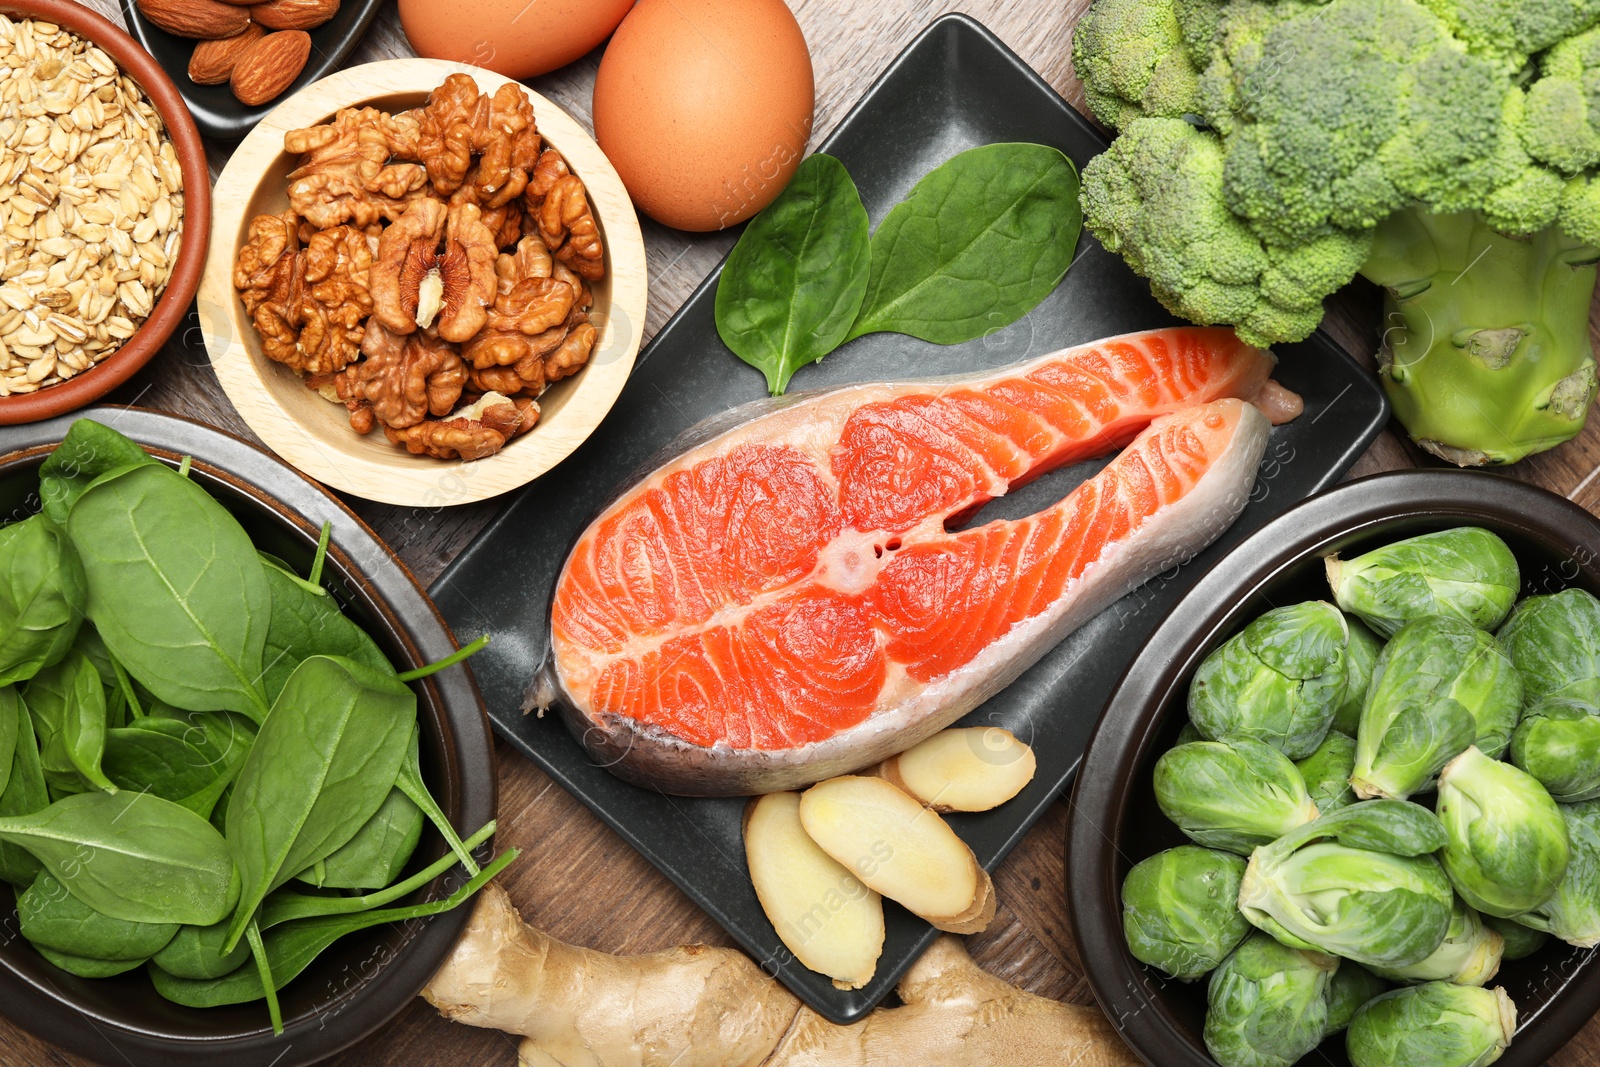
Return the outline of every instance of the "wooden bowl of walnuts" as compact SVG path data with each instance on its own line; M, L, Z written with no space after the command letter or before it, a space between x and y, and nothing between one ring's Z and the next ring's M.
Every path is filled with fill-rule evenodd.
M246 422L280 456L313 478L354 495L392 504L435 508L487 499L527 483L565 458L598 428L631 372L645 315L646 271L638 222L624 188L603 154L577 123L547 100L504 76L443 60L405 59L354 67L312 85L281 104L243 141L216 183L214 239L199 292L202 329L219 381Z

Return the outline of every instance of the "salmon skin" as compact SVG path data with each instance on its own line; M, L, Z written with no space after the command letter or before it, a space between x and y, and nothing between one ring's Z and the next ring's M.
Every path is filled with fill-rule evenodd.
M1222 329L1175 328L1100 341L999 370L935 381L856 385L800 398L691 435L692 444L621 492L578 538L556 581L548 652L532 703L558 706L571 732L596 761L627 781L680 795L745 795L795 788L870 765L936 733L1004 688L1060 640L1120 596L1205 547L1233 522L1246 503L1271 425L1298 413L1298 399L1269 379L1275 359ZM1053 467L1101 455L1124 444L1122 455L1056 504L1028 517L952 530L986 501Z

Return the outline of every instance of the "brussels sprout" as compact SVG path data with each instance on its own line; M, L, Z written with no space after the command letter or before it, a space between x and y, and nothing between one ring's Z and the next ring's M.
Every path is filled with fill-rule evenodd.
M1122 888L1123 924L1130 951L1139 960L1182 980L1194 980L1212 970L1235 948L1251 929L1237 909L1238 890L1246 862L1236 855L1186 844L1163 852L1136 864L1127 877Z
M1517 563L1508 546L1497 536L1482 528L1464 527L1409 538L1342 562L1336 554L1326 560L1328 580L1339 607L1357 616L1381 636L1390 637L1410 621L1427 616L1449 616L1486 631L1496 628L1511 610L1521 586Z
M1515 917L1517 923L1548 933L1565 942L1583 948L1592 948L1600 943L1600 800L1559 806L1567 831L1570 847L1570 862L1554 894L1541 905Z
M1406 983L1446 981L1463 985L1482 986L1492 979L1499 970L1504 946L1503 936L1485 925L1478 913L1458 898L1455 902L1445 939L1434 953L1418 963L1402 968L1376 968L1374 972L1391 981Z
M1328 988L1340 961L1324 954L1289 948L1258 932L1242 943L1213 973L1208 990L1208 1009L1203 1034L1207 1048L1222 1067L1289 1067L1319 1044L1325 1033Z
M1355 803L1356 798L1349 781L1354 765L1356 745L1354 739L1335 730L1330 730L1316 751L1296 765L1305 781L1308 794L1320 813L1326 814Z
M1347 616L1346 621L1349 635L1346 651L1347 680L1344 696L1335 713L1332 728L1353 737L1357 734L1361 710L1384 642L1356 618Z
M1510 919L1482 914L1481 918L1485 925L1501 935L1504 942L1502 961L1513 961L1523 959L1537 952L1549 939L1549 934L1524 925L1516 919Z
M1584 590L1570 589L1551 595L1529 597L1521 602L1499 633L1499 639L1521 675L1530 704L1550 697L1577 700L1600 707L1600 601Z
M1548 699L1528 709L1513 735L1510 750L1511 761L1540 781L1558 802L1578 802L1600 797L1600 710L1589 704L1568 700Z
M1518 916L1542 905L1553 895L1568 866L1570 851L1566 826L1561 811L1538 781L1514 766L1492 760L1472 747L1445 766L1438 782L1437 813L1448 835L1441 861L1457 891L1466 902L1482 912L1503 917Z
M1268 743L1293 760L1309 756L1320 743L1343 696L1346 684L1345 649L1347 638L1344 616L1329 603L1311 602L1274 609L1256 619L1204 660L1189 689L1188 706L1192 722L1210 740L1247 736Z
M1362 1006L1351 1023L1347 1036L1347 1048L1353 1067L1483 1067L1498 1060L1515 1033L1516 1009L1508 995L1500 988L1489 990L1440 981L1385 993Z
M1349 806L1299 828L1252 853L1241 887L1238 904L1246 919L1287 945L1333 953L1369 966L1396 967L1418 963L1438 949L1448 929L1453 902L1449 880L1431 854L1445 844L1445 832L1437 819L1424 809L1408 802L1381 800Z
M1329 985L1327 1015L1324 1034L1332 1035L1348 1027L1357 1010L1370 999L1383 993L1389 988L1389 984L1381 978L1359 965L1349 960L1343 960Z
M1224 741L1206 741L1177 746L1159 758L1154 771L1154 787L1160 810L1198 844L1244 854L1317 817L1317 811L1307 795L1304 781L1295 765L1270 745L1247 738Z
M1456 619L1429 617L1405 625L1381 653L1360 721L1352 783L1357 796L1403 799L1428 787L1443 765L1475 742L1486 755L1497 756L1507 747L1521 709L1522 684L1509 659L1490 635Z

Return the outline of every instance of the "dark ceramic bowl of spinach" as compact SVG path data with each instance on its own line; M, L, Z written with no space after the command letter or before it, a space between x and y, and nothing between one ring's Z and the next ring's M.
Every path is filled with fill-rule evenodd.
M19 934L12 893L0 892L0 1008L17 1023L78 1054L106 1064L173 1065L228 1063L237 1067L289 1067L312 1062L344 1049L387 1022L414 998L451 950L472 911L468 906L426 920L388 925L349 935L337 942L279 994L286 1032L276 1037L260 1003L205 1009L184 1008L159 996L141 969L104 979L81 979L49 965ZM169 465L193 456L190 475L236 516L258 548L302 570L312 562L323 522L333 526L324 582L349 615L370 634L395 666L403 671L438 660L456 649L454 637L409 572L365 525L333 496L270 455L231 435L176 416L140 409L102 407L79 413L108 424ZM494 817L496 790L492 739L476 685L467 669L456 666L417 682L423 779L454 825L465 835ZM0 431L0 521L22 518L38 509L38 468L64 436L75 416ZM421 870L450 850L430 825L405 872ZM444 895L441 881L398 903L414 903Z

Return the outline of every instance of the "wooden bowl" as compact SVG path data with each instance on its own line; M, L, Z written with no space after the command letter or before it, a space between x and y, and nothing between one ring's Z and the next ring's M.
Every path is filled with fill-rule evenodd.
M259 336L232 284L233 265L252 217L287 210L286 176L297 160L283 149L284 132L324 122L342 108L368 105L395 112L420 105L452 72L471 74L483 92L492 93L511 79L483 69L441 60L401 59L352 67L307 87L275 108L241 143L215 184L216 234L200 288L200 321L212 364L229 399L253 431L284 460L322 482L361 497L397 505L432 507L469 503L505 493L545 473L588 438L612 406L632 370L645 320L646 258L637 218L621 180L595 143L576 122L543 96L528 90L540 131L584 181L606 248L607 276L595 284L592 319L600 332L590 362L579 373L552 386L539 400L543 412L537 425L490 458L469 462L434 460L389 443L379 429L364 437L351 430L345 409L318 396L296 373L262 354Z
M116 352L90 369L63 382L29 394L0 397L0 425L26 423L57 416L93 402L121 384L144 366L173 334L186 315L199 284L211 228L211 186L205 150L198 131L175 85L154 58L117 25L73 0L0 0L0 12L14 18L30 18L51 22L99 46L138 83L163 120L179 161L184 183L183 231L171 277L150 315Z
M449 954L471 915L471 903L419 922L383 926L344 937L280 992L286 1033L273 1035L264 1002L209 1009L184 1008L159 997L142 968L108 979L80 979L48 964L18 933L10 889L0 883L0 1009L15 1022L74 1053L114 1067L298 1067L332 1055L382 1026L408 1005ZM121 431L169 465L192 455L191 475L236 515L258 545L304 572L314 554L322 522L334 527L324 578L331 591L400 669L410 669L449 655L457 647L452 634L414 578L365 524L325 489L294 473L267 452L224 432L172 415L133 408L99 407L83 413ZM471 670L454 666L416 684L424 777L449 818L464 836L494 817L497 785L493 741ZM0 522L27 515L37 508L38 467L65 435L74 418L0 431ZM429 823L406 872L406 877L448 851ZM453 871L401 904L436 898L461 884Z
M1152 772L1156 760L1174 745L1187 716L1186 696L1193 673L1209 652L1273 606L1329 597L1323 558L1335 552L1348 557L1417 534L1466 525L1483 526L1505 539L1519 562L1524 596L1575 587L1600 595L1600 523L1581 507L1542 488L1481 472L1422 470L1382 474L1337 487L1294 507L1238 545L1209 571L1151 635L1109 700L1085 754L1074 790L1066 856L1069 911L1085 970L1099 1004L1134 1051L1151 1067L1216 1067L1202 1039L1208 982L1178 982L1133 959L1123 933L1119 890L1132 865L1164 849L1189 842L1160 811L1153 795ZM1600 974L1595 952L1551 941L1530 957L1505 963L1490 985L1503 987L1517 1005L1517 1033L1498 1063L1503 1067L1540 1067L1600 1010ZM1342 1032L1299 1061L1305 1067L1348 1067ZM1413 798L1432 810L1431 794Z

